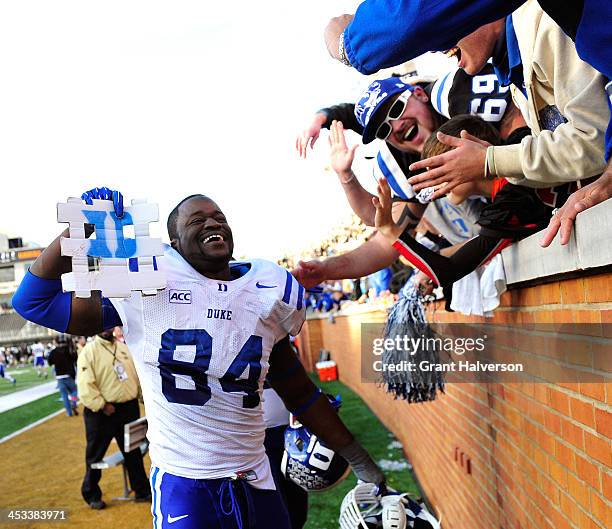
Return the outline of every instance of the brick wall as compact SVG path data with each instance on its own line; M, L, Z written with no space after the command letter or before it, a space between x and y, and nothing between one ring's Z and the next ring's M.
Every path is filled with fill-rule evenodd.
M323 347L330 350L339 367L340 379L361 395L382 421L401 441L427 497L443 520L444 529L482 528L579 529L611 527L610 516L612 501L612 418L612 383L535 383L449 384L445 393L434 402L411 404L395 400L374 383L362 383L360 369L360 325L365 322L384 321L385 312L336 317L334 323L326 319L309 320L301 338L307 366ZM502 298L502 305L491 321L496 324L567 323L590 323L603 334L607 329L599 324L612 322L612 273L555 282L507 292ZM612 371L612 358L594 345L569 360L608 373ZM445 312L440 304L430 304L427 309L429 320L440 322L476 322L485 320Z

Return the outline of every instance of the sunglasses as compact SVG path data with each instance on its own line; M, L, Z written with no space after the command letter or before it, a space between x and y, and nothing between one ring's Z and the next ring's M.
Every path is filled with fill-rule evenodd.
M405 110L408 100L412 94L412 91L406 89L391 106L384 121L380 124L376 130L375 137L384 141L389 137L392 131L392 126L390 122L398 119L401 117Z

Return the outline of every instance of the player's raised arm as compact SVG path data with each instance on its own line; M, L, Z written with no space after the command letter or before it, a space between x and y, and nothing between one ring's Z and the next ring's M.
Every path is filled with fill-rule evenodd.
M380 484L384 483L385 478L382 472L346 427L326 397L308 376L302 365L289 344L288 336L274 346L270 358L270 370L268 374L268 380L288 408L298 419L305 426L324 441L326 445L348 461L357 477L365 482Z
M43 326L71 334L90 336L103 331L105 327L103 312L104 305L99 292L93 292L90 298L76 298L71 293L62 291L61 275L71 271L71 259L61 255L61 237L68 237L68 230L64 230L39 256L26 274L13 297L12 303L14 308L23 318ZM123 199L120 193L103 188L97 188L83 194L84 201L91 203L91 198L112 199L118 216L123 216ZM119 317L109 304L106 311L106 323L108 327L120 324Z
M367 276L391 265L397 260L400 254L390 245L382 234L377 233L360 246L353 250L344 254L323 259L304 262L300 261L292 273L304 287L311 288L327 280L350 279ZM405 229L416 227L426 207L420 204L396 202L393 206L393 219Z

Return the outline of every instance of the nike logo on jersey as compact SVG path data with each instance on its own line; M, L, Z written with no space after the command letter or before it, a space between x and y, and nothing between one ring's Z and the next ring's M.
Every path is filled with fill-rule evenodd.
M256 287L261 289L272 288L276 288L276 285L269 286L267 285L263 285L259 283L259 281L256 282Z
M177 521L185 518L189 516L188 514L183 515L175 517L173 517L169 514L168 513L167 520L169 524L171 524Z

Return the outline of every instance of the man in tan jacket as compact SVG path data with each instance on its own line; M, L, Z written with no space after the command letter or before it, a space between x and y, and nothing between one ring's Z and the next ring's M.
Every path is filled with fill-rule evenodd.
M511 183L534 187L547 188L599 175L604 169L604 135L610 116L604 88L606 79L592 67L579 58L573 42L549 16L545 14L535 0L529 0L509 17L483 26L460 41L452 51L458 55L459 63L468 73L481 67L492 56L500 79L511 86L513 97L532 133L516 145L490 147L464 133L461 138L452 138L442 134L440 140L456 148L450 152L415 163L410 168L414 170L428 168L426 172L410 179L416 190L429 186L446 184L435 193L434 198L443 195L461 183L483 178L506 177Z
M140 450L127 453L123 451L124 425L140 417L138 398L140 392L138 379L131 355L126 345L116 340L111 329L96 336L94 340L83 347L77 362L77 383L80 400L85 405L84 416L87 442L86 453L86 471L81 490L84 500L94 509L101 509L105 507L102 497L102 492L98 484L101 477L101 470L91 469L91 464L102 460L114 437L124 456L131 486L136 495L136 501L151 501L150 489Z

